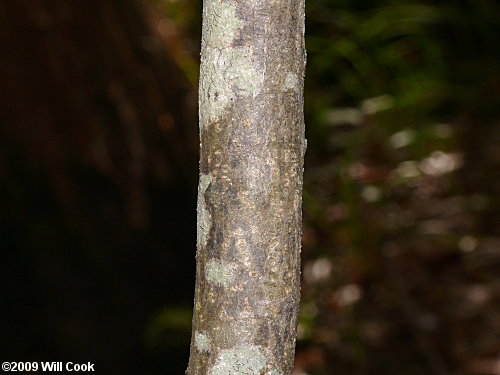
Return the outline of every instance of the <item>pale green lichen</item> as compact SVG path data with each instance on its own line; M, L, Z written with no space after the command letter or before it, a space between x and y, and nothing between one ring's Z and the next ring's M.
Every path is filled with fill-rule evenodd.
M270 370L265 374L268 375L283 375L284 373L280 370L274 368Z
M212 51L207 52L205 57L202 61L201 68L201 72L202 80L200 86L200 123L203 127L209 122L216 120L224 114L224 110L230 105L237 95L250 96L256 96L261 89L264 79L263 71L260 71L256 63L252 62L252 49L243 47L236 47L228 49L218 50L208 47L207 49Z
M205 10L203 40L200 74L201 78L199 94L200 106L200 123L202 127L215 120L219 119L224 114L224 110L230 105L237 95L257 95L264 79L263 70L259 69L253 58L253 51L250 47L234 46L234 41L238 36L238 30L244 27L244 23L237 15L235 4L231 1L208 0Z
M232 278L232 271L230 267L221 263L218 259L210 259L207 263L205 269L205 276L208 282L218 285L223 286L228 286Z
M196 332L194 342L195 342L195 346L199 352L210 352L211 350L211 344L209 336L207 334L200 332Z
M198 195L197 212L198 216L197 221L198 221L197 228L197 239L198 247L205 247L207 242L210 229L211 225L211 217L210 213L207 209L205 199L205 193L212 180L211 173L206 175L201 175L200 177L198 189Z
M233 88L241 95L250 95L255 96L258 92L263 82L264 78L263 69L261 72L253 61L252 52L251 48L234 48L232 52L223 57L220 61L223 62L222 67L226 79L233 84Z
M266 358L260 347L255 345L245 345L234 348L223 350L220 354L214 367L212 368L211 375L260 375L266 367Z
M291 72L288 72L284 82L283 89L284 91L293 90L293 91L298 92L299 88L299 82L296 74Z
M239 30L244 26L244 22L236 16L236 5L234 1L228 0L224 1L220 0L211 0L205 2L205 5L203 21L204 35L202 42L203 43L202 48L206 47L206 46L219 49L230 47L237 36Z

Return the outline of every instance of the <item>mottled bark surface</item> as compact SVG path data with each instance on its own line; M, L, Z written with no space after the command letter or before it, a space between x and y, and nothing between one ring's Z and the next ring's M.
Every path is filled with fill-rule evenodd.
M304 35L304 0L204 0L200 88L200 136L201 140L196 287L189 375L290 374L293 368L294 351L300 292L300 257L303 156L305 151L303 108L303 81L305 62Z

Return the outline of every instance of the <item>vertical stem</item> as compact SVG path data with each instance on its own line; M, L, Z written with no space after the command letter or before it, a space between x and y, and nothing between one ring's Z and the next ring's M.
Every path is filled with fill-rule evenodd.
M204 0L199 102L200 110L200 179L198 195L198 221L196 286L191 349L187 375L236 375L280 375L291 374L293 367L297 320L300 295L300 253L303 159L306 146L303 115L303 80L305 64L304 33L304 0Z

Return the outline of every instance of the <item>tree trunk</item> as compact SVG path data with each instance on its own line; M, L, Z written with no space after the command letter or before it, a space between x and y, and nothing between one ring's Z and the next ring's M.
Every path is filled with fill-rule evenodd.
M187 371L188 375L287 374L292 373L300 291L300 255L303 158L306 146L303 116L303 81L305 62L304 35L304 0L277 1L265 0L205 0L203 10L203 27L199 97L201 150L198 201L198 229L196 286L190 361Z

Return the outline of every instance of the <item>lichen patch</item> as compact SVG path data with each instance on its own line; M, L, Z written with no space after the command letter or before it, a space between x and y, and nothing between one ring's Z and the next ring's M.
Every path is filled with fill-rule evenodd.
M200 332L196 332L194 340L196 349L201 352L210 352L211 350L211 344L209 336L205 333Z
M236 4L232 1L213 0L205 2L206 6L204 10L203 25L205 33L204 35L202 48L206 46L219 49L227 48L231 46L238 35L238 30L244 26L244 22L236 16Z
M283 371L282 371L274 368L270 370L265 374L268 375L284 375Z
M200 73L201 78L199 94L200 108L200 126L203 127L223 116L225 110L230 105L237 95L249 96L257 94L264 81L263 69L259 69L253 58L253 48L234 45L240 31L246 23L238 17L235 2L215 0L206 2L204 13L204 27Z
M221 351L219 356L215 365L211 371L211 375L260 375L262 371L266 368L266 358L261 348L255 345L245 345Z
M288 72L286 76L285 81L283 87L283 91L294 90L292 91L298 92L299 88L299 82L298 78L296 74L292 72Z
M229 107L237 95L246 96L254 96L258 94L263 84L264 78L263 72L253 60L253 52L251 48L245 47L234 47L226 49L218 49L208 46L201 63L200 104L200 124L203 126L222 117L226 108Z
M205 269L205 276L208 282L218 285L226 287L228 286L232 278L232 272L231 268L223 263L216 259L210 259L207 263Z
M198 215L197 222L198 220L197 229L197 238L198 248L205 247L207 242L211 225L211 216L206 206L205 193L212 180L211 173L206 175L201 175L200 177L198 189L197 216Z

